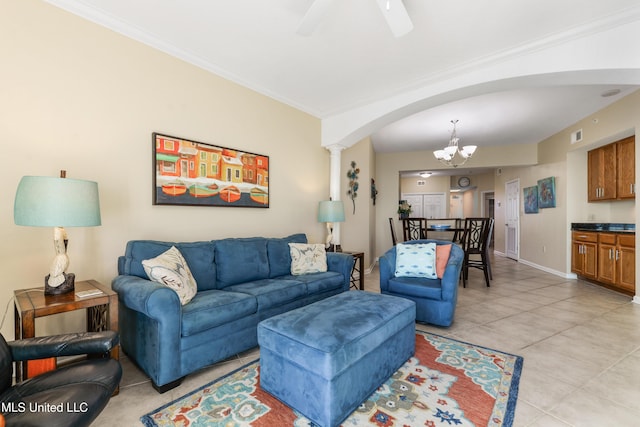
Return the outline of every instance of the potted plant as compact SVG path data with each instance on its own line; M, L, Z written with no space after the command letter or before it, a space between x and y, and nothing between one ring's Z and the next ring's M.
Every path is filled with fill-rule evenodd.
M407 218L408 218L412 211L411 206L406 200L400 200L397 212L399 215L400 219Z

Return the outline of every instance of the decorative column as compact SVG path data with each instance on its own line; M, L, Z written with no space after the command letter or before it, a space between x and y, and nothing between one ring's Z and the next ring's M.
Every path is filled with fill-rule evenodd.
M331 199L336 201L341 200L340 193L341 160L341 151L345 149L346 147L336 144L324 148L330 151L330 182L329 195ZM334 223L333 236L332 243L339 247L340 243L340 223Z

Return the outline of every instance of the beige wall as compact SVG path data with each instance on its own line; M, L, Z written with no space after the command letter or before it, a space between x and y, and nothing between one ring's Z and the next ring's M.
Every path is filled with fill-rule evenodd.
M493 191L495 187L495 174L496 173L492 172L485 173L476 175L468 175L471 182L471 186L475 186L479 192Z
M428 178L416 177L405 177L400 179L400 199L408 199L407 195L414 195L428 193L443 193L445 196L445 211L444 215L438 215L438 217L448 218L450 215L450 207L449 198L452 193L450 193L450 180L448 176L432 176ZM420 211L419 206L413 206L413 210L410 216L415 217L421 216L426 217L429 215L425 212L421 215L419 213ZM424 181L424 185L418 185L418 181ZM401 223L399 220L397 223L400 228ZM397 216L393 219L397 220Z
M0 171L3 188L0 210L0 228L4 243L0 248L4 284L0 293L0 307L5 307L15 289L40 286L53 258L52 229L15 226L13 220L13 198L20 178L25 175L58 176L59 169L66 169L68 177L98 181L101 201L102 226L93 228L68 228L70 267L79 280L92 278L108 284L116 274L116 261L129 239L203 240L237 236L281 236L304 231L312 242L324 241L325 228L317 222L317 203L329 194L329 152L320 146L320 120L308 115L42 2L34 0L1 1L0 40L2 56L0 71L0 125L4 163ZM151 135L153 131L270 155L270 209L152 206L152 149ZM42 333L68 327L66 318L37 328ZM13 338L12 318L9 314L1 332L9 339ZM368 201L366 184L362 189L362 201Z
M494 249L501 253L505 253L505 183L514 180L519 180L520 190L520 202L519 206L520 222L520 256L521 260L546 268L550 271L563 274L567 272L565 265L566 251L569 244L563 240L566 235L567 181L566 166L564 162L557 162L523 168L503 168L501 175L496 176L495 203L495 240ZM524 188L537 185L537 180L551 176L555 177L556 191L556 208L539 209L539 214L524 214L522 196Z
M371 178L375 184L376 200L371 200L372 207L369 213L369 239L367 247L367 268L373 265L375 258L375 244L378 237L376 231L376 219L377 191L376 169L375 158L376 154L370 141L369 142L369 151L368 164L371 171Z
M640 127L640 90L614 104L582 120L539 144L540 164L532 167L503 168L502 174L496 177L496 221L495 250L504 253L504 204L505 182L519 178L521 191L525 187L536 185L538 179L554 176L556 180L557 207L553 209L540 209L538 214L525 214L522 201L520 205L520 259L561 275L568 275L570 271L570 223L586 221L638 223L634 201L587 203L587 150L635 133L635 129ZM583 129L583 141L574 145L570 144L572 131ZM636 177L640 166L638 159L640 150L636 150Z
M416 177L404 177L400 179L400 194L409 193L441 193L443 192L448 193L451 187L449 176L432 176L428 178ZM418 181L424 181L425 185L418 185Z
M365 252L365 268L368 268L373 259L371 246L375 240L375 211L371 194L371 178L374 178L374 163L370 160L374 154L370 139L366 138L341 153L341 190L340 197L344 201L345 211L345 221L341 226L341 243L344 251ZM359 187L356 198L353 202L347 194L349 187L349 179L346 174L351 168L351 161L355 161L357 167L360 171L358 178Z

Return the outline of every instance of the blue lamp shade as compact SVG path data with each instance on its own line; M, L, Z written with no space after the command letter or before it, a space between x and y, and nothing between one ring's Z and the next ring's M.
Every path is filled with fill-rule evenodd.
M96 226L101 225L101 220L99 203L98 186L96 182L66 178L31 176L26 176L21 179L16 194L14 206L14 224L27 226L76 227Z
M343 202L341 201L322 201L319 203L318 216L318 222L325 222L329 223L338 222L343 222L345 218Z

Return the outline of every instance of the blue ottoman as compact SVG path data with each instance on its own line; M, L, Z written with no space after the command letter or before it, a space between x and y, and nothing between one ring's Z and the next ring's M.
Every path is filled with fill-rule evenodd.
M410 300L392 296L360 291L349 291L273 317L259 323L257 332L260 349L260 387L265 390L315 423L323 427L337 426L347 417L415 353L415 303Z

